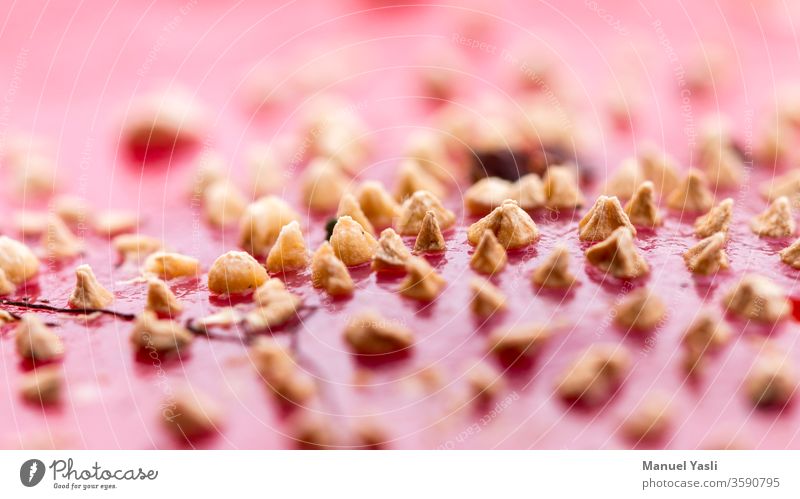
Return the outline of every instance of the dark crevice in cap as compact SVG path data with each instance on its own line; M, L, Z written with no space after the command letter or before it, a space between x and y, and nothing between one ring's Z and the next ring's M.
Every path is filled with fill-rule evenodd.
M578 156L575 152L559 146L544 146L528 150L497 149L473 151L471 159L471 180L475 182L486 177L498 177L510 181L515 181L525 174L534 173L542 177L550 166L573 165L577 170L578 177L583 184L593 183L596 177L594 168Z

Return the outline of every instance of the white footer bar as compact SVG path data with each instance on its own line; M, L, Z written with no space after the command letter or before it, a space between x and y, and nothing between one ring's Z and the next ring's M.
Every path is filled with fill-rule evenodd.
M582 493L601 498L614 493L616 497L755 497L800 497L800 478L797 474L800 453L791 451L508 451L254 451L0 451L0 494L4 497L77 497L87 495L102 497L162 497L169 493L200 493L209 498L214 494L240 494L246 498L258 493L268 497L293 498L340 496L351 498L469 497L557 497Z

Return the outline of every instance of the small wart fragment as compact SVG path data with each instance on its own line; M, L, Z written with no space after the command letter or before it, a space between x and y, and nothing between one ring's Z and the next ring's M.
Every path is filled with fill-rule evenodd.
M256 289L252 296L254 302L260 305L265 305L276 296L280 294L289 292L286 287L283 281L276 277L270 277L263 284Z
M579 222L579 237L581 241L600 241L609 237L613 231L619 227L627 227L633 235L636 235L636 230L623 210L618 198L601 195L598 198L592 208Z
M673 412L670 407L669 399L664 394L649 394L625 419L622 425L623 432L627 438L634 442L647 441L653 441L664 437L669 429L673 416Z
M800 171L793 170L785 174L771 179L762 185L760 191L762 196L769 201L773 201L779 197L786 196L795 204L800 200Z
M752 219L750 226L752 231L760 237L769 237L773 238L786 237L793 235L795 231L795 222L793 217L789 200L787 197L782 196L774 200L766 210Z
M693 375L702 369L704 360L707 355L718 350L728 342L731 337L731 328L720 318L711 311L702 311L685 332L683 338L683 344L685 348L684 367L688 375Z
M421 231L424 218L428 211L433 211L442 230L447 230L455 224L456 219L454 213L443 206L439 198L430 192L426 191L417 191L404 201L400 212L400 216L397 226L398 233L404 235L416 235Z
M553 166L548 169L544 179L544 189L546 200L545 206L557 210L575 208L584 204L584 199L577 182L572 172L566 167L557 167Z
M374 234L374 227L365 214L356 198L352 194L346 193L342 197L337 210L336 217L349 216L354 220L361 225L363 229L371 234Z
M322 288L331 296L343 296L352 294L354 290L354 284L345 264L335 256L333 249L328 242L324 242L314 254L311 265L311 269L312 273L311 277L313 286L317 288Z
M628 350L623 346L607 344L594 344L587 348L563 373L557 385L557 391L564 400L580 402L589 405L596 405L605 401L611 396L622 381L631 364L631 356Z
M414 336L412 331L398 323L387 319L372 311L363 311L349 322L344 331L344 338L356 353L367 355L377 355L394 353L411 347L414 342Z
M363 264L371 261L376 252L378 244L374 237L369 233L359 224L349 216L343 216L338 219L331 236L330 243L336 256L347 266L354 266Z
M512 184L506 180L496 177L486 177L476 182L465 191L464 196L464 205L468 214L472 215L483 216L501 204L508 196Z
M718 188L726 189L738 187L741 183L745 171L743 154L736 149L736 144L731 129L731 123L725 117L717 117L705 120L701 125L697 145L698 164L706 171L712 184Z
M69 195L60 195L55 198L52 203L53 210L58 217L65 223L72 226L76 226L86 224L91 221L91 208L86 200L82 197Z
M606 98L607 102L608 112L615 127L621 130L628 130L638 119L641 114L642 104L642 93L636 86L629 83L620 88L610 89Z
M59 402L63 390L64 382L64 376L61 368L56 366L44 366L26 374L22 379L20 385L20 393L23 399L31 404L51 405Z
M643 182L643 176L638 162L635 158L630 158L625 160L607 182L603 190L606 195L623 199L631 199L636 191L638 186Z
M217 152L208 150L200 153L195 161L194 169L188 187L188 195L195 199L202 199L207 189L212 185L220 181L224 181L228 175L228 166L224 157Z
M416 132L409 137L405 151L406 157L413 159L416 163L438 179L445 182L451 180L456 173L457 165L451 159L447 147L446 139L441 134L431 131L427 130Z
M21 156L9 158L8 164L11 168L12 181L20 197L24 196L43 199L52 194L57 187L58 181L56 174L56 163L54 158L49 152L41 151L32 151Z
M48 327L43 322L39 317L31 314L27 314L22 316L15 330L15 342L16 350L21 358L34 361L45 362L60 359L64 353L64 347L60 338Z
M599 269L621 279L632 279L643 276L649 272L649 266L634 244L631 232L626 227L619 227L607 239L586 250L585 255L588 262Z
M671 193L667 196L667 205L675 211L693 213L709 211L713 204L714 198L713 194L708 187L705 175L701 172L695 169L690 169L685 177Z
M124 261L139 262L149 255L163 249L163 243L158 239L150 236L139 234L121 234L113 238L112 243L115 249L121 256Z
M424 301L430 301L437 297L444 288L446 283L443 277L436 272L424 258L413 256L407 259L405 266L407 275L404 280L400 283L399 293L407 297Z
M395 198L399 201L403 201L412 196L419 191L424 191L429 193L436 198L442 198L445 194L445 189L441 182L434 176L429 173L414 160L404 160L399 167L395 183Z
M5 310L0 310L0 325L3 325L15 322L20 319L17 316L13 315L7 311Z
M354 437L358 449L380 450L388 448L391 442L392 437L384 426L376 421L372 420L358 422L353 429Z
M571 287L575 283L576 277L569 271L570 256L568 248L564 245L560 245L555 247L548 257L537 267L533 270L532 281L534 284L543 288L558 289L566 289Z
M239 228L239 245L248 252L254 255L265 255L277 239L281 229L287 224L293 221L300 221L299 215L283 200L275 196L265 196L257 200L246 208L241 220Z
M242 321L242 315L240 311L232 307L224 307L218 311L204 317L192 320L192 324L194 327L198 327L205 331L209 328L217 326L227 328L239 323Z
M475 278L470 281L470 286L472 293L471 308L474 314L481 318L488 318L492 316L496 313L506 309L506 298L498 288L485 279Z
M443 375L440 369L437 368L436 365L428 365L413 373L413 377L408 378L408 386L413 390L420 391L427 394L432 394L443 386Z
M296 447L303 450L314 450L331 449L336 447L338 439L334 432L328 419L316 413L312 413L308 411L304 411L293 416L288 423L291 430L291 437Z
M700 217L696 220L694 225L695 235L699 238L705 238L710 236L717 232L721 232L727 234L732 217L734 202L732 198L727 198L715 206L710 209L708 213Z
M218 295L247 293L256 289L268 279L268 274L258 261L246 252L236 251L229 251L216 259L209 270L208 277L208 287L211 292Z
M249 330L254 331L268 330L283 325L296 316L298 310L302 304L302 298L288 291L279 279L272 278L268 280L255 291L253 299L260 306L247 314L244 319Z
M473 269L484 274L495 274L504 268L508 260L505 248L500 244L495 235L490 229L485 229L481 237L471 258L470 264Z
M755 149L754 156L764 164L775 165L783 162L787 156L789 151L789 142L786 138L786 126L776 123L768 127L760 132Z
M702 240L684 253L683 257L687 267L691 272L702 275L710 275L729 267L728 260L724 247L726 240L726 235L722 232L718 232Z
M399 216L400 212L400 206L379 181L366 181L359 186L357 193L358 202L362 211L373 227L382 228L391 226Z
M196 102L188 91L183 89L158 90L138 97L130 104L130 110L125 116L122 125L122 135L125 145L131 153L145 156L166 154L178 148L197 143L204 132L206 125L206 113L203 107Z
M745 169L743 161L739 154L729 146L723 146L717 145L705 149L700 156L699 160L701 166L705 171L712 185L722 189L732 189L740 186L745 175Z
M780 257L781 261L790 266L796 269L800 269L800 238L790 245L779 252Z
M148 280L146 309L158 314L166 316L174 316L180 313L183 307L169 287L163 280L153 277Z
M517 202L522 209L527 211L536 209L544 206L546 201L545 193L543 183L538 175L531 173L521 177L511 185L506 196L507 199L511 199Z
M16 290L16 285L12 282L8 278L4 271L0 267L0 295L8 295L14 293Z
M485 362L481 362L472 367L467 374L467 382L472 396L479 400L491 400L497 397L505 387L505 382L500 372L489 364Z
M310 156L325 159L338 169L355 177L364 166L366 155L369 149L368 135L365 126L360 116L352 111L352 107L343 101L332 105L327 104L323 107L312 106L304 119L305 123L303 132Z
M791 305L782 288L766 277L755 274L749 274L742 277L738 284L729 290L723 297L723 303L728 311L743 318L765 323L774 323L788 316L791 311Z
M474 116L463 107L451 102L445 103L433 113L433 126L444 132L443 141L449 153L462 153L466 151L468 147L468 143L473 139L475 132ZM488 174L495 174L493 170L486 168Z
M28 246L7 236L0 236L0 268L4 271L7 278L16 285L22 284L34 277L38 272L40 264L38 259Z
M138 216L134 213L122 211L111 211L99 214L94 221L94 229L97 234L107 236L114 236L121 233L130 232L135 230L139 222Z
M372 264L372 269L377 272L395 270L404 270L405 263L411 255L410 251L406 248L400 236L391 228L382 230L376 251Z
M137 349L152 350L163 353L180 351L192 343L194 337L188 330L173 320L160 320L153 311L145 310L137 317L130 335L131 342Z
M455 53L443 51L436 54L429 54L427 61L422 61L421 70L418 77L418 84L422 92L430 98L438 100L449 101L453 98L459 86L460 81L458 74L464 65L459 53Z
M245 153L245 157L254 191L259 194L263 194L277 191L284 186L287 178L287 172L284 168L279 153L275 151L280 148L285 143L281 140L280 145L276 144L257 143L250 146Z
M203 394L191 389L184 389L169 397L161 406L162 421L175 437L190 440L210 435L216 432L221 423L221 412L217 405Z
M203 204L205 219L212 225L218 227L225 227L238 222L247 206L247 202L244 195L234 184L225 180L221 180L214 183L206 188L203 197Z
M430 209L423 219L422 226L415 242L414 253L437 252L444 251L446 248L444 237L440 228L434 212Z
M652 181L644 181L636 190L624 208L625 212L628 216L631 223L635 226L651 229L662 224L662 219L655 201L655 188Z
M56 260L65 260L74 258L81 254L84 250L84 245L70 230L66 224L59 218L55 217L49 217L44 231L41 238L41 244L48 256Z
M499 327L493 330L490 334L488 340L488 349L502 359L515 362L523 358L529 358L535 356L552 336L551 331L544 326L536 324L524 324L508 328Z
M686 85L693 93L701 94L710 92L719 84L729 78L728 71L732 65L731 56L722 46L703 42L693 52L689 54L685 69Z
M250 348L250 357L258 373L269 388L278 397L290 403L300 404L309 400L316 394L317 388L313 378L299 365L288 349L278 344L275 340L263 337L258 337Z
M645 144L638 155L639 164L644 180L653 181L658 199L661 198L666 194L672 192L679 183L678 171L675 159L662 150L652 144Z
M308 252L302 232L297 221L293 221L282 228L274 245L270 250L266 261L267 267L270 272L281 272L291 270L297 270L305 268L308 264Z
M467 234L468 242L473 245L477 245L486 230L492 231L496 236L500 244L506 249L515 249L524 247L536 241L539 236L538 228L528 213L521 209L517 203L511 200L505 200L502 204L487 215L470 226Z
M159 251L151 254L146 259L144 263L143 269L146 274L151 274L165 280L169 280L184 277L196 277L199 273L199 261L195 258L177 253L165 252Z
M336 209L348 186L348 179L332 162L326 159L319 158L311 161L301 176L301 193L304 203L312 210L318 212L329 212Z
M666 315L666 307L663 301L649 290L645 288L639 288L626 296L620 303L615 306L615 320L618 325L624 328L640 331L652 331Z
M769 351L759 355L749 372L745 381L745 389L748 396L754 405L760 407L783 407L792 399L797 388L797 377L793 364L788 355L773 351Z
M76 268L76 285L68 301L70 307L78 309L94 309L103 308L111 304L114 300L114 295L100 284L89 265L83 264Z
M45 231L49 217L49 215L45 212L40 212L23 210L21 211L16 211L13 216L13 225L19 233L24 236L40 236Z

